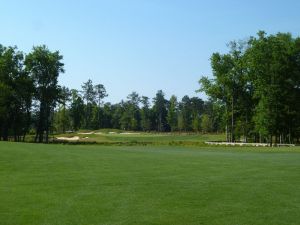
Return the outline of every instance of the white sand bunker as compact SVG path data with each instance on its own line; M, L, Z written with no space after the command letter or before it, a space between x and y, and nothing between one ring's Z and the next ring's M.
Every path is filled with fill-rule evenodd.
M90 135L95 133L93 132L89 132L87 133L79 133L77 134L84 135Z
M58 140L71 141L76 141L80 140L80 137L76 136L73 137L59 137L55 138Z
M121 133L119 134L126 135L140 135L140 133L132 133L126 132L128 133L124 132L126 133Z
M100 132L96 132L98 133L93 133L97 135L102 135L104 133Z

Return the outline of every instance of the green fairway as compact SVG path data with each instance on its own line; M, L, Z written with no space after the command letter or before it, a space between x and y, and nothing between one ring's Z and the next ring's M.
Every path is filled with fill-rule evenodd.
M187 145L204 144L205 141L222 141L226 140L225 134L199 134L193 133L189 134L171 133L148 133L144 132L140 133L128 132L130 133L119 131L115 133L103 132L99 132L95 131L93 132L87 131L87 133L80 133L64 134L58 135L55 137L76 137L80 138L79 142L91 142L111 144L116 143L122 143L123 145L127 143L147 143L152 145L155 144L161 145L172 144L180 144Z
M163 146L132 147L116 146L85 146L25 144L0 142L0 225L105 225L136 224L191 225L195 224L220 225L299 225L300 217L300 148L285 149L257 148L195 148Z

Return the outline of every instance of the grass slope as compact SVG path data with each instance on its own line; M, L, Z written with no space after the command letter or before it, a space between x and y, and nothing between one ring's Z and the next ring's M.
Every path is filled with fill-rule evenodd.
M299 224L300 218L300 148L272 152L268 149L238 148L222 150L221 148L207 148L159 147L72 146L7 143L0 142L0 225L75 225L150 224L183 225L187 224L230 225L288 225Z

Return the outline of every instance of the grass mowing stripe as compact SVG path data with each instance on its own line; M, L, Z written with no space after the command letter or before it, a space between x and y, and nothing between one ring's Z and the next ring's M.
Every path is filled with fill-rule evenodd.
M146 146L123 147L109 146L82 146L48 145L9 143L0 142L0 225L68 224L76 225L87 224L173 224L207 224L212 225L225 224L274 225L297 224L300 219L300 155L299 148L295 150L287 149L278 149L236 148L199 148Z

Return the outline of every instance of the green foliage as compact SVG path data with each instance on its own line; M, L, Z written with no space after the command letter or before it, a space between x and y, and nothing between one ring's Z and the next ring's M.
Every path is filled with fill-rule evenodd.
M211 65L213 74L213 78L203 77L199 80L200 86L199 91L204 92L210 97L207 101L194 97L184 96L179 102L174 94L168 102L163 91L159 90L151 103L149 98L132 91L126 100L116 104L105 103L103 99L107 96L106 87L102 84L94 85L90 79L82 85L82 90L72 90L58 85L58 77L60 73L64 72L62 58L59 52L51 52L44 46L35 47L24 59L24 54L18 51L16 47L0 47L0 139L7 140L12 137L16 140L24 139L30 129L36 128L36 142L48 141L49 133L83 130L96 130L105 128L137 131L176 132L210 132L221 133L225 131L227 141L251 141L256 142L295 143L300 141L300 38L294 38L288 33L279 33L275 35L269 35L260 31L256 37L252 37L245 41L229 42L229 52L224 54L216 53L212 54Z
M243 42L239 43L235 42L230 42L230 53L222 55L216 52L211 59L214 79L209 79L205 77L200 80L200 91L204 91L208 95L215 101L218 101L225 106L225 121L227 130L229 131L228 140L235 141L235 136L239 137L243 135L246 139L251 136L254 141L262 141L267 140L272 143L274 139L276 143L281 142L291 143L299 139L299 133L296 132L299 128L299 101L300 59L299 38L294 39L289 33L280 33L268 36L263 32L259 32L257 38L253 37L247 43Z
M24 138L29 128L30 124L32 96L34 91L32 79L24 69L24 56L22 52L18 51L16 47L5 47L0 44L0 140L8 140L9 136L13 136L15 141L18 141Z
M72 125L73 130L78 130L82 127L83 123L84 113L84 102L77 90L72 89L71 92L72 94L70 110L70 114Z
M192 123L192 128L194 132L199 132L201 129L201 118L195 117L197 118L193 118Z
M144 96L142 96L141 102L143 106L142 105L141 112L141 129L144 131L150 131L152 127L151 114L149 99L148 97Z
M35 92L34 97L38 104L37 114L36 129L36 136L35 140L39 142L43 142L44 141L48 142L48 138L52 120L51 113L54 109L59 98L60 89L58 85L58 78L59 74L64 72L64 64L61 62L63 58L58 51L52 53L45 45L41 46L34 47L32 52L27 55L25 60L26 70L30 75L33 80L35 88Z
M167 121L171 129L171 131L176 131L178 128L178 106L177 97L173 95L174 96L171 96L169 103L167 118Z
M166 101L164 92L161 90L159 90L156 94L156 96L153 101L154 104L153 109L155 117L155 126L157 127L157 131L162 132L162 131L166 131L168 130L167 117L167 101Z
M204 133L207 133L211 131L212 129L212 123L210 118L209 115L205 114L203 114L201 120L201 128Z

